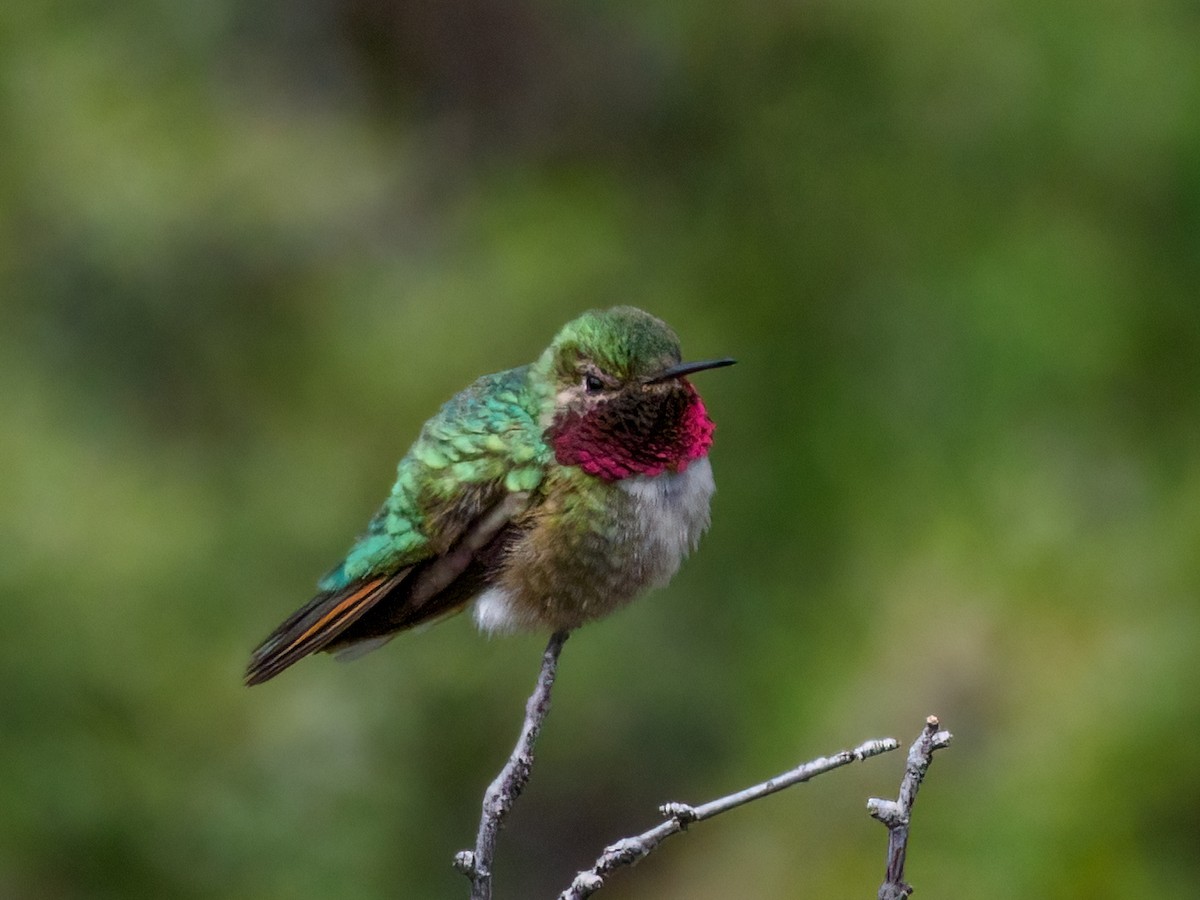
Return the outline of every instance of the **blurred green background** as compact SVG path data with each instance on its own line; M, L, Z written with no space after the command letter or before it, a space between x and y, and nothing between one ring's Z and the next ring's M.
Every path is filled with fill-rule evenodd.
M67 3L7 4L0 13L0 542L3 640L0 656L0 896L7 898L450 898L467 894L449 859L473 840L481 792L511 747L544 639L482 639L463 616L346 666L319 657L252 691L239 684L249 649L308 595L377 506L420 423L476 375L531 361L563 322L587 307L632 302L671 321L691 358L733 354L740 366L696 378L717 421L715 526L672 586L571 639L531 787L500 842L498 897L553 897L608 841L652 825L663 800L702 801L873 736L911 741L933 711L957 737L937 760L917 807L908 874L924 898L1121 898L1194 894L1200 864L1200 11L1187 0L1064 2L551 3L526 0ZM605 898L872 897L882 875L886 833L864 813L867 796L895 794L903 763L897 752L698 826L607 887Z

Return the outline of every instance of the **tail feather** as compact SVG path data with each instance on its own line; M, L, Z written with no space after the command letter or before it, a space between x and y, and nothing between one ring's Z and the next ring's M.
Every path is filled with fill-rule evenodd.
M407 568L391 575L378 576L351 584L339 590L320 593L280 625L253 653L245 675L245 684L254 685L267 681L303 657L325 648L386 595L409 573Z

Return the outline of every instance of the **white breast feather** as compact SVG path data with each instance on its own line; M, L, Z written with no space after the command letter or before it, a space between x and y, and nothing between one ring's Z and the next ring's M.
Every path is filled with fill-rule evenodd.
M715 489L711 466L707 456L692 462L683 473L665 473L655 476L635 476L618 482L636 501L638 523L650 557L657 556L662 563L653 584L662 586L674 575L685 556L694 549L710 521L710 501Z

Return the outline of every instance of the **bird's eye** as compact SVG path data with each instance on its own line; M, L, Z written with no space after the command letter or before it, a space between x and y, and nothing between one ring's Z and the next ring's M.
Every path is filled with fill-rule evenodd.
M597 394L601 392L605 386L603 381L595 375L591 374L586 374L583 379L583 385L587 394Z

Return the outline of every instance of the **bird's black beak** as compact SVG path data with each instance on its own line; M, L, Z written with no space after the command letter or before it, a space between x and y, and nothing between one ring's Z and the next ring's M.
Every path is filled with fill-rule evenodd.
M670 367L647 381L648 384L654 384L681 377L705 370L729 366L734 364L737 360L730 358L721 358L712 360L680 363Z

